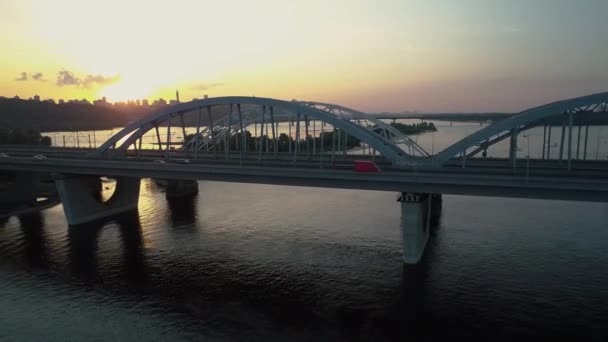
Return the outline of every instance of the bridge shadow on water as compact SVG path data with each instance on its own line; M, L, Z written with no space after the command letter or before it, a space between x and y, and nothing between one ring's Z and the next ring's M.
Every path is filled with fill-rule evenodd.
M354 289L341 288L353 279L339 279L336 285L344 290L343 294L332 303L326 303L327 285L317 280L327 277L332 271L312 265L302 268L296 265L278 269L275 265L267 265L246 257L240 258L228 253L211 253L203 252L194 259L186 255L164 255L163 264L172 266L157 270L158 274L151 275L149 289L160 297L171 301L172 308L194 319L213 317L217 319L236 321L247 319L247 326L259 318L264 325L266 318L288 330L305 331L315 336L331 336L353 340L403 340L413 337L443 336L442 331L435 327L428 306L429 271L436 257L434 240L440 232L440 221L434 221L431 228L431 238L425 255L420 264L399 266L400 281L393 284L387 292L364 295L358 294ZM197 196L176 198L167 198L168 212L172 226L184 232L196 231ZM235 309L241 311L242 317L226 317L234 314ZM353 303L359 297L370 302ZM299 261L308 264L307 260Z
M17 224L11 223L10 216L3 217L0 221L0 226L2 235L0 238L0 259L22 261L26 267L35 270L44 270L49 268L49 251L45 229L44 215L38 211L16 216Z
M122 253L121 258L122 270L117 276L125 279L131 284L140 284L146 280L146 268L143 250L142 229L138 212L134 210L115 216L108 220L103 220L75 226L69 226L68 231L69 257L69 267L72 275L83 281L90 283L99 282L99 255L98 240L102 231L112 226L117 227L122 245Z
M25 261L30 267L43 269L47 269L49 266L49 255L45 231L45 224L43 215L39 212L34 212L18 216L24 244Z
M369 337L374 340L396 340L403 341L415 338L421 338L426 339L434 337L438 338L446 335L442 328L437 326L431 310L429 302L430 298L431 278L430 274L437 255L436 251L438 247L434 240L440 233L441 224L439 217L431 223L430 238L424 256L418 264L413 265L403 264L401 271L401 282L393 295L392 301L386 305L377 319L372 322L373 329Z
M199 198L197 194L177 197L168 197L166 198L168 206L170 219L173 227L193 227L197 218L197 207Z
M404 266L393 274L401 273L401 281L387 286L379 293L361 294L354 289L357 276L347 272L340 276L332 275L333 270L312 265L300 267L289 262L308 263L308 260L264 263L246 256L242 257L217 249L215 254L204 251L204 244L197 248L197 256L178 250L165 253L146 255L138 211L132 211L108 219L82 225L67 227L67 270L77 284L103 288L106 294L114 292L123 296L125 289L134 297L127 300L137 302L143 294L168 311L181 314L195 326L218 322L228 326L229 334L244 336L248 330L264 335L265 329L295 331L303 336L355 340L403 340L414 337L443 336L428 308L429 272L436 256L434 240L440 232L440 225L433 226L427 252L419 265ZM25 255L29 265L48 269L48 254L43 215L36 213L19 217L23 237ZM167 212L170 224L185 234L194 234L196 230L198 196L167 198ZM384 252L361 250L355 252L357 257L385 258ZM103 251L117 242L114 233L120 239L120 253ZM351 245L339 246L337 253L353 253ZM328 278L338 284L331 285L318 280ZM332 290L328 295L328 286L338 286L340 290ZM369 287L364 291L376 291Z

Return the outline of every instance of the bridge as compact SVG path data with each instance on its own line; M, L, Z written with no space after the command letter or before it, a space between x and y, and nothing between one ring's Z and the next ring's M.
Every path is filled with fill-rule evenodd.
M429 229L441 213L441 194L451 194L608 202L608 161L590 154L590 126L605 124L608 93L601 93L547 104L505 117L460 140L433 156L414 140L380 118L338 105L316 102L289 101L252 97L222 97L197 100L164 109L128 125L94 150L80 149L2 146L0 151L6 155L0 159L0 170L19 175L5 190L9 198L17 198L37 174L52 174L69 224L77 225L137 208L141 178L166 179L178 194L190 193L196 186L195 180L205 180L392 191L397 193L402 212L403 261L416 264L422 256L429 237ZM541 155L535 158L518 156L518 139L525 138L530 149L529 130L542 128ZM99 198L100 176L116 179L116 188L110 199L104 201ZM487 152L503 142L508 143L508 156L489 158ZM359 172L353 167L362 163L376 167L378 172ZM40 153L45 157L31 157Z
M516 113L379 113L375 114L372 114L375 118L383 120L394 120L392 121L401 120L424 120L456 122L495 122L512 117Z

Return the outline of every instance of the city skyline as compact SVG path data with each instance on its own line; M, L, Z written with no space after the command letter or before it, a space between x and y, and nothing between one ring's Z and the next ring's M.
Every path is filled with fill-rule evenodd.
M77 98L92 101L104 96L114 103L134 99L172 98L176 88L180 90L183 99L235 95L326 101L374 112L411 110L425 112L451 111L458 112L498 111L515 112L559 99L608 90L608 52L603 24L608 2L595 0L574 3L570 1L464 1L456 3L433 1L315 1L297 2L265 1L253 3L238 1L224 4L208 1L160 1L152 4L141 1L107 1L101 6L93 2L64 0L51 2L37 0L9 1L0 4L0 38L6 52L0 59L0 95L8 97Z

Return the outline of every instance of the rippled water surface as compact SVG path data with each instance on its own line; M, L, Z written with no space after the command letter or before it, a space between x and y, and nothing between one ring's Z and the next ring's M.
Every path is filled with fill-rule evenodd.
M429 251L419 267L402 267L400 245L400 209L393 193L209 182L200 182L197 198L167 201L163 192L151 180L143 180L139 213L130 213L104 223L69 228L60 205L36 214L11 218L0 223L0 340L225 340L405 340L411 336L427 338L481 336L507 340L519 337L562 337L589 336L596 340L608 339L608 204L450 196L444 196L441 224L435 228Z

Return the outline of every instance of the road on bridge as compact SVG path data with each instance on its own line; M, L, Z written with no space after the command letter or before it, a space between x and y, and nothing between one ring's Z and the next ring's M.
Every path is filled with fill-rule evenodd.
M155 157L105 159L85 156L80 154L69 157L49 155L45 160L38 160L28 156L11 156L0 159L0 170L11 171L30 171L51 173L93 175L97 176L205 180L337 188L362 189L401 192L413 192L512 197L555 199L608 202L608 162L584 162L570 172L557 164L549 163L543 167L510 169L504 160L477 160L467 161L467 168L462 168L456 164L445 168L434 170L422 170L387 168L379 173L360 173L353 170L351 161L346 160L335 166L305 160L296 162L281 160L246 160L200 159L187 164L173 162L157 163Z

